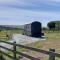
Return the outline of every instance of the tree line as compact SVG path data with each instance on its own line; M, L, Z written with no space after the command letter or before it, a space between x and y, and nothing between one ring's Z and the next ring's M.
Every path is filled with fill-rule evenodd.
M44 27L43 30L49 29L50 30L60 30L60 21L51 21L47 23L47 28Z

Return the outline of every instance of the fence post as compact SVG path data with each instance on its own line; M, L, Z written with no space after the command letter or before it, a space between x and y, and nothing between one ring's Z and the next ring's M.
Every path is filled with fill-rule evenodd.
M13 55L14 56L13 60L17 60L16 53L16 44L15 46L16 42L14 42L13 49L14 50Z
M2 60L6 60L2 54L1 53L0 58Z
M55 55L51 53L49 55L49 60L55 60ZM55 52L55 49L49 49L49 51L54 52Z
M1 52L0 53L0 59L2 60L6 60ZM0 48L0 50L1 50L1 49Z

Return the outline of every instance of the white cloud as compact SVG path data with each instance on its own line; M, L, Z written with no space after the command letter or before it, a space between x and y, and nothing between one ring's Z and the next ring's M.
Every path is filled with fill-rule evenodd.
M0 0L0 3L11 3L17 1L15 0Z
M50 5L54 6L55 4L55 6L60 4L57 3L60 3L60 0L0 0L0 6L11 6L9 5L13 6L22 7L28 7L26 6L32 7L33 5L33 9L35 7L40 7L46 5Z
M60 1L60 0L51 0L49 1L59 3Z
M46 23L49 21L54 20L60 20L59 16L60 18L60 13L50 12L46 12L42 11L38 12L34 11L23 10L19 9L21 10L17 9L10 8L12 9L8 8L1 8L0 11L0 24L4 24L5 26L5 24L14 25L19 25L32 22L33 21L37 21L35 20L42 22L44 27L44 24L46 27Z
M28 10L30 11L26 10L25 10L14 8L9 7L9 6L9 5L14 6L12 5L22 7L24 6L25 9L25 6L33 6L31 9L37 6L38 7L38 6L42 6L43 5L44 7L44 4L50 5L53 4L51 5L57 4L55 3L60 1L58 0L0 0L0 24L15 24L13 25L17 24L16 25L22 24L29 23L36 20L40 21L44 24L42 25L46 25L47 22L53 20L60 20L60 13L58 12L52 12L42 11L36 12L38 11L34 11L30 10L32 11ZM8 6L8 7L4 7L6 6L4 5ZM36 7L35 9L37 9ZM2 5L4 6L1 6ZM29 8L28 7L28 9L29 9ZM38 9L39 9L40 8L38 8Z
M36 4L41 3L39 4L44 3L53 3L58 2L59 4L60 0L0 0L0 3L8 3L6 4L11 3L31 3Z

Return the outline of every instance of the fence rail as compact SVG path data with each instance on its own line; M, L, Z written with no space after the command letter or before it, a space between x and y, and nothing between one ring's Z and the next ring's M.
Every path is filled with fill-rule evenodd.
M8 44L13 45L13 49L9 49L9 48L2 46L0 46L0 48L2 48L12 52L13 54L13 56L11 56L4 52L0 50L1 56L5 55L9 57L14 60L18 60L17 56L15 55L18 54L28 58L32 60L40 60L40 59L33 57L21 52L17 51L17 47L16 49L17 46L21 48L21 47L24 48L29 49L33 51L34 51L45 54L49 55L49 60L55 60L55 57L59 57L60 59L60 54L55 52L55 49L51 49L48 51L43 50L41 49L30 47L18 44L16 44L16 42L11 43L11 42L0 41L1 42ZM1 60L3 60L2 57ZM19 59L20 59L20 58L19 57Z

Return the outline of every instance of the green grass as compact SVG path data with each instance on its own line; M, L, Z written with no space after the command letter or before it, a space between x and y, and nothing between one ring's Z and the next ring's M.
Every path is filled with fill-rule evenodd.
M54 50L58 53L60 53L60 31L58 32L45 32L45 38L46 36L45 40L46 39L45 41L40 41L30 44L30 46L31 46L45 50L49 50L51 48L52 49L56 49ZM43 60L47 60L47 57L44 57ZM59 58L56 58L56 60L60 60ZM35 54L34 53L34 55L35 55Z
M29 44L26 46L29 46L39 48L46 50L49 50L51 48L52 49L56 49L54 50L58 53L60 53L60 31L51 32L47 31L45 31L45 36L46 38L45 39L47 40L43 41L38 41L34 43ZM20 30L8 30L8 32L15 33L22 33L24 31ZM22 52L27 51L26 49L22 48L17 48L17 52L18 51ZM47 60L49 58L47 57L43 57L43 60ZM32 56L35 56L36 52L32 52ZM11 52L8 52L8 54L13 55ZM56 58L56 60L60 60L59 58ZM26 53L31 54L29 52ZM43 56L45 56L44 53ZM18 55L17 54L17 56L18 56ZM38 56L38 55L37 54L37 56ZM9 60L9 59L8 58L8 60Z
M0 40L9 41L7 40L11 39L12 35L15 34L22 34L23 32L23 30L19 29L14 29L12 30L1 30L0 33ZM5 35L9 34L9 36L8 37Z
M16 34L22 34L23 30L19 29L15 29L11 30L1 30L0 33L0 40L7 41L11 38L8 38L11 36L7 37L6 36L7 33ZM18 51L20 51L21 52L26 50L23 48L19 49L18 47L17 50ZM13 56L13 53L9 51L10 52L6 52L10 55ZM9 58L4 55L4 57L8 60L13 60ZM17 54L17 56L18 56L18 55Z

